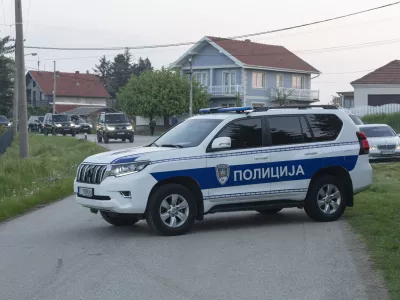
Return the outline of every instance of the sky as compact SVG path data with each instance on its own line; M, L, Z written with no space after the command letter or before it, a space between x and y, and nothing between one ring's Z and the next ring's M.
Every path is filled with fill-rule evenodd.
M73 47L123 47L196 41L207 35L225 37L277 29L320 20L358 11L393 2L396 0L338 0L334 1L306 0L267 1L263 0L230 1L224 0L203 0L189 3L189 0L77 0L22 0L25 46ZM312 80L312 89L319 89L321 103L328 103L337 92L353 91L350 82L400 57L400 5L327 23L283 32L252 37L251 40L256 42L284 46L322 72L320 76ZM35 51L39 55L35 57L26 57L26 68L37 68L39 58L41 70L53 71L53 60L57 60L57 71L70 72L78 71L82 72L91 71L100 56L106 55L110 60L121 51L71 51L35 50L25 49L26 55ZM148 57L156 68L169 65L187 50L189 46L167 48L136 50L131 51L132 57ZM14 23L14 0L0 0L0 36L9 35L15 38L15 26L3 26ZM332 47L355 45L364 45L338 51Z

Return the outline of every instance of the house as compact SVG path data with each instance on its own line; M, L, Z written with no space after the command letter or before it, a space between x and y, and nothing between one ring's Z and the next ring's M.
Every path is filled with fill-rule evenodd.
M345 92L337 92L340 98L340 104L342 107L349 108L353 108L354 106L354 91L347 91Z
M239 101L241 105L250 105L254 107L279 105L282 100L295 104L308 104L319 101L319 90L311 90L311 74L321 74L318 70L282 46L267 45L244 40L245 41L205 36L169 67L180 70L182 76L187 76L192 68L193 78L205 86L211 96L211 106L218 106L223 107L236 106Z
M82 106L87 106L106 107L106 101L110 96L100 80L100 78L92 74L82 74L77 71L76 73L57 72L56 81L56 112L61 113ZM35 107L43 107L53 104L54 72L34 71L29 71L26 75L27 103Z
M354 88L354 107L376 106L380 106L388 104L400 104L400 60L393 60L387 64L364 76L350 83Z

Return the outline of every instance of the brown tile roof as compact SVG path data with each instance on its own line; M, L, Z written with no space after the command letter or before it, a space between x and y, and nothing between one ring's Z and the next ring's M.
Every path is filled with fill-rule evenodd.
M364 76L350 83L352 84L400 84L400 60L394 60L389 63Z
M58 72L56 91L56 96L77 97L109 98L110 96L98 77L92 74L70 73ZM53 91L53 72L35 71L28 71L42 90L45 95L52 95Z
M244 64L249 65L282 69L299 70L314 73L320 73L319 71L283 46L270 45L252 42L248 40L244 41L221 38L208 36L208 38Z

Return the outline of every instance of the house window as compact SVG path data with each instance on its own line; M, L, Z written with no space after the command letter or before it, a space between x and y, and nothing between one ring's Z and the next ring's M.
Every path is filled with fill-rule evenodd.
M193 75L194 80L195 80L201 84L205 86L207 86L207 72L194 72Z
M278 88L282 88L283 86L283 74L277 74L276 77L276 87Z
M265 73L263 72L253 72L252 75L252 87L255 88L265 88Z
M223 72L223 94L226 95L234 95L237 93L236 80L236 73L234 72Z
M265 103L263 102L253 102L251 103L253 108L256 108L265 107Z
M35 86L36 88L36 83L34 79L32 82L34 88Z
M304 89L305 87L305 77L303 76L293 75L292 80L292 88L297 89Z
M347 108L353 108L354 106L354 99L345 99L344 102L344 107Z

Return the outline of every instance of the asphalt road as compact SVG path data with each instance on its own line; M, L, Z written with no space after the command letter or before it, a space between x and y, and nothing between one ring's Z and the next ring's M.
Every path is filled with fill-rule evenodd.
M76 204L73 196L63 200L0 225L0 299L14 300L119 299L177 299L230 299L274 299L314 299L335 300L388 299L381 280L372 269L363 248L344 220L331 223L316 223L308 219L303 211L296 209L287 209L275 216L264 216L254 212L221 214L206 216L205 221L196 223L193 231L185 236L173 237L159 237L152 232L144 221L128 228L118 228L110 226L98 216ZM111 149L130 147L130 143L111 143L106 146ZM152 138L137 136L135 145L151 142Z

